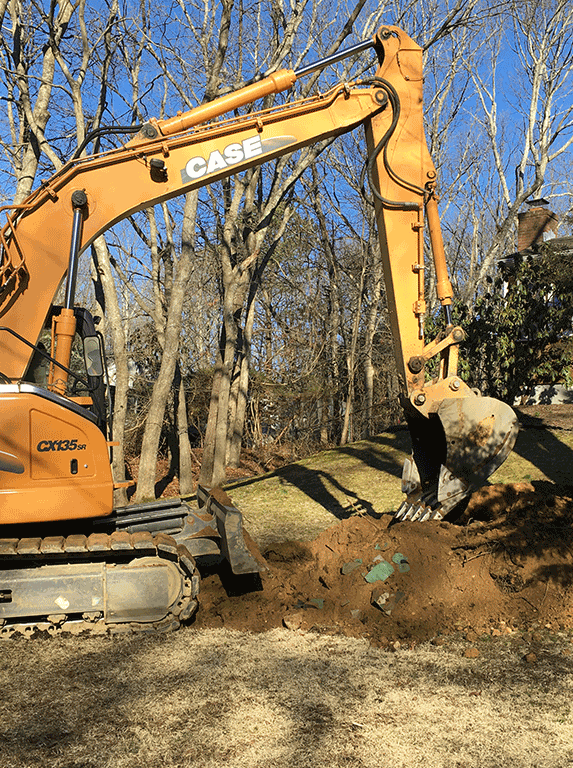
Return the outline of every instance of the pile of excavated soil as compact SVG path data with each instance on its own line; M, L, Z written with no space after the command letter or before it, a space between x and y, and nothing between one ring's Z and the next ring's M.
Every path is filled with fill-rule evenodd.
M263 553L266 567L253 591L243 591L254 584L240 584L234 578L214 573L203 576L199 610L194 624L198 627L225 627L257 632L276 627L368 638L373 645L384 647L397 641L411 644L459 630L498 635L518 628L545 627L556 630L573 627L573 498L566 489L525 484L490 486L473 495L461 521L390 524L393 518L386 514L379 519L359 514L337 523L310 542L295 541L273 544Z

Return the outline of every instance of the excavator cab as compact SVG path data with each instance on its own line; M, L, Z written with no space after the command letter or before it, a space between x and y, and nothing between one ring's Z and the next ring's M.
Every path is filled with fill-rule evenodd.
M106 406L107 379L102 339L96 328L94 318L87 309L76 306L73 310L76 325L70 353L66 394L70 400L83 406L96 417L96 423L103 433L107 435L109 419ZM22 380L50 390L52 382L57 373L58 364L53 355L55 344L53 340L53 318L60 314L61 307L56 305L51 308Z

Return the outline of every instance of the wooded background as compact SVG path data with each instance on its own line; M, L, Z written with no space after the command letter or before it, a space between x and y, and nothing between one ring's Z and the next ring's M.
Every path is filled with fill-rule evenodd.
M497 261L514 252L517 215L529 197L546 196L567 227L570 217L573 126L573 6L569 0L413 0L409 2L309 0L202 0L0 0L0 137L3 202L21 202L31 190L71 158L89 132L102 126L137 126L151 116L163 118L220 96L282 67L295 68L371 36L382 23L402 26L425 50L425 94L428 143L438 170L445 243L456 295L456 316L472 331L463 366L470 382L491 394L512 398L547 365L546 347L572 329L566 269L556 290L553 268L536 271L534 292L531 273L522 273L521 292L501 296ZM114 466L117 479L124 477L125 449L140 455L137 499L153 497L157 456L164 451L178 475L181 493L191 492L193 479L192 444L202 447L201 480L210 486L224 481L226 466L237 466L241 448L295 440L311 446L348 442L374 433L399 420L398 391L371 200L360 182L366 154L361 131L316 145L131 217L97 240L84 260L83 282L78 300L100 317L114 383ZM374 71L374 54L369 52L299 81L291 94L269 97L253 110L301 97ZM569 352L563 348L543 375L553 381L568 376ZM428 261L428 330L439 327L431 266ZM82 150L84 155L104 150L125 138L97 138ZM532 331L532 311L537 319L551 294L550 317Z

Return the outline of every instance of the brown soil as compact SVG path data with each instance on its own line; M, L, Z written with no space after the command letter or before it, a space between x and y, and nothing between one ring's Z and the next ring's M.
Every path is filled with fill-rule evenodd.
M546 404L541 405L521 406L515 409L521 425L526 428L538 428L561 429L569 430L573 429L573 405L565 404L556 405Z
M573 498L565 488L560 491L549 483L488 486L473 496L461 521L390 524L392 516L355 515L338 523L311 541L276 543L264 552L268 570L263 573L258 590L237 594L237 583L215 574L204 576L196 627L224 627L259 632L283 625L290 629L368 638L372 644L383 647L399 642L411 644L455 631L499 635L516 628L525 629L540 627L553 630L573 628ZM384 568L391 574L383 581L369 582L366 577L374 567Z

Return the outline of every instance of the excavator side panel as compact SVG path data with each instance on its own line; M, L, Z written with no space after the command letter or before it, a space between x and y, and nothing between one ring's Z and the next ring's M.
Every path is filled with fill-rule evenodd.
M106 439L97 426L86 417L86 410L67 400L33 385L0 385L0 525L6 525L107 516L111 513L113 504L113 483Z

